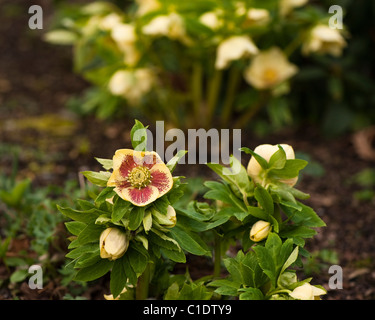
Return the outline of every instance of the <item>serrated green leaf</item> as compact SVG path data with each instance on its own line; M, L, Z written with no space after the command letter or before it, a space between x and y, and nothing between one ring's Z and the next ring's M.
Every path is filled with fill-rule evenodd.
M123 198L117 197L114 203L112 211L112 215L111 217L113 222L117 222L119 221L126 215L127 218L129 218L129 215L133 212L131 212L133 207L131 203L122 199Z
M211 252L209 250L207 246L201 238L197 235L193 233L183 229L178 226L176 226L170 230L170 233L172 237L176 240L180 247L188 252L193 254L196 255L206 255L211 256Z
M76 221L82 222L87 224L90 223L94 223L95 221L102 212L95 208L89 210L83 211L77 210L70 208L65 208L58 205L57 204L57 209L64 215L69 218Z
M113 160L111 159L107 159L99 158L95 157L96 160L102 165L105 170L109 170L113 168Z
M243 147L239 149L247 154L251 154L257 161L262 168L262 169L266 170L270 167L269 166L268 162L264 158L257 154L253 151L250 149L246 147Z
M274 209L274 205L273 200L271 196L266 189L259 185L255 188L254 192L254 196L255 198L258 202L260 206L265 212L268 215L273 215Z
M135 123L131 130L130 134L132 146L134 150L139 151L146 151L147 149L147 133L146 129L140 121L136 120L135 119Z
M286 160L286 154L283 148L279 145L278 146L279 150L272 155L269 161L269 169L281 169L285 166Z
M188 151L186 150L179 150L175 156L171 159L170 159L166 165L168 169L169 169L172 174L179 160L182 159Z
M90 171L85 171L81 172L89 181L95 185L102 187L106 187L107 186L107 182L109 179L111 175L111 172L103 171L98 172Z
M81 222L77 221L69 221L71 222L66 222L65 225L68 231L72 234L77 236L86 226L86 223Z
M136 230L141 224L143 220L145 213L145 207L140 207L134 206L129 215L129 223L128 228L131 230Z
M99 278L103 276L112 268L113 264L113 262L106 259L100 259L98 262L86 268L83 268L78 271L74 278L75 281L83 281L85 282L94 280Z
M114 298L115 298L120 295L120 294L124 288L127 282L127 277L123 264L125 259L123 256L122 258L115 260L113 267L111 271L110 280L110 290Z

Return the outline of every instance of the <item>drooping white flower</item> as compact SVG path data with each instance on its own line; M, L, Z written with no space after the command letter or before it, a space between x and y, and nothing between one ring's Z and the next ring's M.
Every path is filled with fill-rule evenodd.
M326 291L322 289L307 283L304 284L296 288L290 293L289 294L292 298L300 300L318 300L321 298L318 296L326 294Z
M331 29L328 25L321 24L314 27L310 32L307 39L302 46L302 53L307 55L311 53L325 54L327 53L337 57L338 56L342 55L343 49L347 44L344 38L341 34L339 30L335 29Z
M233 36L226 39L220 43L217 49L217 53L215 65L215 69L224 69L233 61L240 59L244 57L248 57L257 54L259 50L249 36Z

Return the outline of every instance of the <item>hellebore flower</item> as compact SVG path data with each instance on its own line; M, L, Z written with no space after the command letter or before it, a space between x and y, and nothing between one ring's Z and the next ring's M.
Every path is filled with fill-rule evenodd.
M281 0L280 5L279 3L280 13L283 17L284 16L288 14L295 8L304 6L308 1L309 0Z
M169 170L156 152L147 152L136 151L129 149L121 149L117 150L113 158L113 172L107 183L107 187L115 187L114 190L121 198L137 206L144 206L154 201L168 192L173 187L173 179Z
M326 291L322 289L307 283L304 284L296 288L290 293L289 294L292 298L300 300L320 300L320 295L322 295L326 294Z
M262 183L263 179L262 172L263 169L254 157L251 158L248 164L247 171L248 175L257 183ZM279 149L277 145L263 144L255 148L253 151L262 157L268 162L274 153L278 151ZM286 154L286 159L295 159L294 149L289 145L285 144L280 144ZM299 177L295 177L290 179L278 180L281 182L287 184L292 187L297 183Z
M313 53L324 54L328 53L336 57L341 56L343 48L347 45L346 41L337 29L332 29L328 26L324 25L316 25L310 32L307 41L303 44L302 49L302 53L306 55Z
M251 39L247 36L233 36L226 39L220 43L217 49L217 56L215 64L215 69L223 69L227 68L230 62L240 59L244 57L254 55L258 53L258 49Z
M270 232L271 230L271 228L270 223L262 220L259 220L253 225L250 231L250 239L255 242L258 242L266 238Z
M121 257L127 250L129 245L129 241L126 234L117 228L107 228L101 233L100 238L100 257L104 259L115 260Z
M249 66L244 70L244 77L247 82L255 88L260 90L265 89L272 89L290 78L296 74L298 70L297 66L289 62L283 52L277 47L270 48L272 49L261 52L253 58Z

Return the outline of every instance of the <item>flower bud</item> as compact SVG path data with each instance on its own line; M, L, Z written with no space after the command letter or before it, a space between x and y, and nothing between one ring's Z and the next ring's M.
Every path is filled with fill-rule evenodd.
M247 171L248 175L257 183L262 183L263 178L262 175L262 168L255 158L252 156L248 164ZM254 152L264 158L268 162L274 153L279 150L278 145L262 144L264 145L260 145L254 149ZM286 159L295 159L294 149L290 145L284 144L280 144L284 151L286 155ZM293 177L295 178L281 180L279 181L291 186L292 187L297 183L298 177Z
M271 230L271 226L270 223L262 220L257 221L252 227L250 231L250 239L255 242L258 242L266 238Z
M121 257L127 250L129 245L129 241L126 234L117 228L107 228L101 233L100 238L100 257L104 259L106 258L110 260L115 260Z
M153 210L153 218L161 225L165 227L170 228L174 227L176 224L176 214L175 209L171 206L169 205L167 208L167 213L165 214L163 214L155 210L154 212Z
M320 295L326 294L326 291L322 289L312 285L308 283L304 283L303 285L297 287L289 294L292 298L300 300L320 300Z

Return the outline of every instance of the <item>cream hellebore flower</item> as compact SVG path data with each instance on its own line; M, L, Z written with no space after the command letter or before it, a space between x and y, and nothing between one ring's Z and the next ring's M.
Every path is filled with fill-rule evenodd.
M144 94L150 91L152 87L155 82L155 77L151 70L144 68L140 68L133 70L119 70L113 74L109 82L108 87L110 92L114 95L121 96L127 99L129 103L133 104L137 104Z
M115 187L114 190L121 198L137 206L145 206L151 203L165 194L173 187L173 179L169 170L156 152L147 152L136 151L129 149L118 149L113 157L113 171L107 183L107 187Z
M188 43L189 39L187 38L184 19L178 14L173 12L168 15L162 15L158 16L153 19L146 25L142 28L142 32L146 35L155 36L165 36L171 39L176 40L180 40L183 42Z
M219 18L217 12L211 11L203 14L199 17L199 21L204 25L213 30L216 30L222 26L222 22Z
M270 232L271 230L271 228L270 223L262 220L259 220L253 225L250 231L250 239L255 242L258 242L266 238Z
M322 295L326 294L326 291L322 289L312 285L308 283L304 283L304 284L296 288L290 293L289 294L292 298L300 300L320 300L320 295Z
M138 7L136 14L139 16L142 16L150 12L152 12L158 10L161 6L160 2L157 0L136 0Z
M252 156L248 164L247 171L248 175L257 183L262 183L264 178L263 174L263 169L255 158ZM264 145L260 145L254 149L254 152L264 158L268 162L274 153L279 150L278 145L262 144ZM285 144L280 144L286 154L286 159L295 159L294 149L289 145ZM283 183L287 184L292 187L296 184L298 180L298 175L297 177L288 179L278 180Z
M278 47L274 47L266 51L261 52L253 58L249 66L244 70L244 79L255 88L260 90L273 88L282 83L296 74L298 70L297 66L289 62L283 52Z
M281 15L284 16L288 14L295 8L303 6L309 1L307 0L281 0L279 6L279 10Z
M307 40L302 46L302 53L306 55L312 53L325 54L327 53L337 57L341 55L343 49L347 44L343 37L337 29L332 29L326 25L322 24L314 27L310 32Z
M262 25L267 24L270 20L270 16L269 11L265 9L252 8L248 10L246 16L246 25Z
M114 25L112 29L111 36L116 43L118 47L124 54L124 63L130 66L134 66L139 60L140 54L136 47L137 36L135 31L135 27L133 25L124 23L119 23Z
M102 18L99 25L101 29L105 30L110 31L117 25L122 24L122 18L119 14L115 13L110 13Z
M129 241L126 234L117 228L107 228L101 233L100 238L100 257L104 259L115 260L123 256L127 250L129 245Z
M226 39L220 43L217 49L217 55L215 65L215 69L224 69L228 66L231 61L237 60L241 58L250 56L258 54L258 49L253 42L248 36L233 36Z

